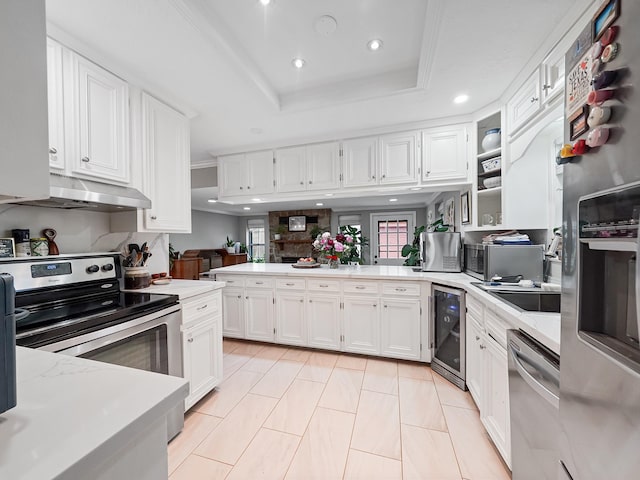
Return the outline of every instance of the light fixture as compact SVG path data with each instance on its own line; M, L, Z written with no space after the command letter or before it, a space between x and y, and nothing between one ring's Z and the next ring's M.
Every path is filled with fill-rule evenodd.
M243 207L243 209L247 211L252 209L249 207Z
M453 100L455 104L461 104L466 102L469 98L469 96L465 94L461 94L457 96Z
M208 203L217 203L217 200L215 199L208 199Z
M399 200L396 198L391 198L390 197L389 202L396 202Z
M263 6L267 6L271 4L272 2L272 0L259 0L259 1Z
M261 199L259 198L252 198L252 201L257 202L261 202Z
M413 191L417 191L421 190L421 187L413 187L409 189Z
M326 193L325 196L327 197L331 197L335 194L330 193Z
M306 63L304 59L300 58L295 58L292 60L292 64L295 68L300 69L302 69L305 65Z
M367 44L367 48L371 51L376 51L382 48L383 44L382 40L378 39L371 39Z
M319 202L314 205L318 206L322 206L325 205L321 202Z

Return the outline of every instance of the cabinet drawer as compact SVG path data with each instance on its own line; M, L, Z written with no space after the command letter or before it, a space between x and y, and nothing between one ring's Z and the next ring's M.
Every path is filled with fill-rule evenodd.
M275 283L273 278L259 277L249 277L245 279L245 287L250 288L273 288Z
M284 290L306 290L306 283L305 279L297 279L281 278L277 278L276 281L276 288Z
M416 283L402 282L386 282L382 284L382 293L385 295L416 296L420 296L420 284Z
M244 285L245 277L237 275L216 274L216 281L222 281L227 283L226 287L243 287Z
M222 311L221 304L221 296L220 291L212 293L206 293L188 299L182 302L183 321L183 325L191 324L194 320L198 320L203 317L210 318L221 315Z
M378 282L370 281L344 281L344 293L357 293L378 294Z
M314 293L331 292L340 292L340 282L336 280L328 280L308 279L308 290Z
M474 316L481 324L484 323L483 314L484 307L483 304L473 297L467 294L466 297L466 305L468 312Z
M506 334L507 330L513 328L511 324L490 310L486 310L484 318L487 335L491 337L504 348L506 349L507 345L507 336Z

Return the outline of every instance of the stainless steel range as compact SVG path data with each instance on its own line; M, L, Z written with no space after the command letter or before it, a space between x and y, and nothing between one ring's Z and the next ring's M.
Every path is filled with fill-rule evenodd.
M176 296L155 294L122 292L120 286L121 270L118 254L88 254L68 256L12 259L0 263L0 271L13 275L16 294L16 345L34 348L175 376L182 377L181 309ZM170 439L182 429L184 419L182 403L174 409L168 419L168 435Z

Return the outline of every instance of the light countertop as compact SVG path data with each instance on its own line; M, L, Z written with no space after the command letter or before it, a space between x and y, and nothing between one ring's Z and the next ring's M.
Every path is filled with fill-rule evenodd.
M501 316L515 327L524 331L558 354L560 353L560 314L554 313L524 312L514 308L477 287L471 284L478 279L462 273L414 272L411 267L401 266L386 266L368 265L356 266L342 265L337 269L329 269L326 264L316 268L297 269L288 264L266 263L262 264L252 263L246 263L210 270L210 274L230 274L314 277L332 277L342 279L360 279L416 281L426 281L463 289L470 295L484 304L486 308Z
M222 288L225 286L224 282L220 282L205 280L194 280L172 279L170 283L162 285L151 285L147 288L131 290L123 290L125 291L143 293L152 293L172 295L177 295L181 301L182 300L195 296Z
M169 410L184 400L188 393L188 382L184 379L58 354L17 347L17 406L0 415L0 478L15 480L63 478L82 478L81 467L89 462L98 465L116 453L125 444L167 414Z

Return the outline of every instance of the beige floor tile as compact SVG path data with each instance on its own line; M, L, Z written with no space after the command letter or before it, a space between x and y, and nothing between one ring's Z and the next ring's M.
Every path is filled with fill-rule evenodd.
M181 464L202 441L220 422L223 419L216 417L202 414L194 411L189 411L185 416L185 420L183 430L168 444L168 470L170 474Z
M229 339L223 338L223 353L226 354L233 352L240 344L241 342L231 339Z
M239 344L233 353L245 355L253 356L263 349L267 345L260 343L256 343L248 341L240 341Z
M261 373L266 373L282 356L287 350L286 348L274 346L267 346L261 350L252 358L239 369L244 370L253 371Z
M302 379L319 382L327 382L338 358L337 354L318 352L314 352L309 358L297 377Z
M344 477L345 480L402 480L402 464L400 461L387 458L352 449L350 450Z
M288 390L283 396L265 423L264 427L301 436L303 435L313 414L324 388L324 384L299 379L295 379Z
M216 428L196 449L193 453L229 464L235 464L269 415L277 403L276 399L262 396L247 394Z
M509 479L510 476L490 441L488 436L482 425L477 411L464 408L442 405L451 438L461 472L463 477L475 480L496 480Z
M396 396L362 390L351 443L351 448L400 460L401 456L400 425L399 420L399 402Z
M232 466L206 458L195 455L190 455L186 460L169 478L169 480L221 480L225 478L232 469Z
M355 415L322 408L317 408L311 420L308 428L300 444L286 476L286 480L338 480L342 478L349 450L349 444L353 427Z
M283 360L288 360L300 362L304 363L308 360L312 353L310 350L303 349L299 348L290 348L285 352L281 358Z
M469 392L460 389L436 373L434 371L433 378L440 401L441 405L447 405L454 406L476 410L477 412L477 408Z
M433 380L431 368L426 364L411 362L398 362L398 373L399 377L412 378L420 380L432 381Z
M354 413L356 413L357 409L364 375L363 371L345 369L341 368L334 368L330 378L327 383L318 405L322 407Z
M367 362L367 358L362 356L348 355L344 354L339 356L337 361L335 367L351 369L359 370L364 371L366 367Z
M400 377L399 382L400 418L401 423L436 430L447 431L446 424L442 410L435 387L434 382Z
M198 403L194 406L192 410L214 416L225 417L263 376L262 374L255 372L251 372L239 371L225 381L211 393L206 396Z
M453 447L449 435L444 432L430 430L403 424L401 427L402 431L402 452L403 480L460 480L461 476Z
M277 398L281 398L295 378L303 366L303 363L280 360L271 368L255 386L251 389L251 393L273 397Z
M228 379L244 365L251 360L252 357L249 355L233 353L228 354L223 356L223 378Z
M241 457L226 480L276 480L283 479L294 455L301 438L295 435L262 428L258 433Z
M386 360L368 359L363 384L362 389L382 393L398 395L398 377L397 362L392 360Z

